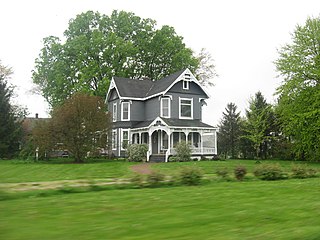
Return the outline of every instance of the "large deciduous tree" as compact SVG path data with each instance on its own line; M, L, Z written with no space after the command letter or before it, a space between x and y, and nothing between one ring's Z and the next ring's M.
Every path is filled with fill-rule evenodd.
M19 149L20 142L22 133L21 123L25 115L25 111L12 103L13 94L13 86L8 83L8 79L9 79L12 72L11 68L3 66L0 61L0 158L5 157L12 157Z
M237 106L233 103L228 103L226 109L225 107L225 112L223 112L223 117L220 122L219 126L218 141L218 149L221 155L229 156L232 158L236 158L239 149L240 129L240 112L237 112Z
M296 156L311 160L320 160L320 93L320 17L316 18L308 18L303 26L298 24L292 36L292 42L282 47L279 51L279 57L275 62L276 68L283 80L282 85L276 90L279 96L277 108L282 125L282 130L287 136L291 138L295 149Z
M210 78L215 76L214 68L209 55L204 52L197 57L193 56L192 50L186 47L182 37L178 35L172 27L166 25L156 30L156 22L151 19L143 19L131 13L122 11L113 11L110 16L104 15L97 12L87 11L70 20L68 28L64 33L65 41L61 41L58 37L51 36L44 39L44 45L36 62L35 68L33 72L33 80L40 91L52 107L59 105L75 92L84 92L103 97L113 75L132 78L148 78L156 80L184 68L188 68L192 71L199 73L199 79L206 83Z

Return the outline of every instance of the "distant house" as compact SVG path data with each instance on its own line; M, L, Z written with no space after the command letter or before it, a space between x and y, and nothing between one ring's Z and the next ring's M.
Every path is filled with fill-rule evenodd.
M109 110L112 114L113 118L112 141L112 151L115 156L124 156L127 143L136 144L147 144L148 148L147 161L168 161L169 157L175 155L175 147L178 142L185 141L190 143L192 150L192 156L199 158L202 156L212 157L217 154L216 128L202 122L202 108L209 96L205 90L188 68L156 81L145 79L132 79L117 77L113 77L106 98Z

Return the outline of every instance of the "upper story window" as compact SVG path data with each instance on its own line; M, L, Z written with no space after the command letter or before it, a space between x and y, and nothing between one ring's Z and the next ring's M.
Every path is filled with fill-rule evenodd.
M161 107L160 105L161 111L161 117L168 118L170 118L170 98L162 98L161 101Z
M193 119L193 99L191 98L180 98L179 101L179 118L182 119Z
M113 122L116 122L117 120L117 103L114 103L113 106L112 116Z
M189 81L185 80L183 80L183 89L185 90L189 90Z
M130 119L130 102L122 102L121 105L121 121L129 121Z

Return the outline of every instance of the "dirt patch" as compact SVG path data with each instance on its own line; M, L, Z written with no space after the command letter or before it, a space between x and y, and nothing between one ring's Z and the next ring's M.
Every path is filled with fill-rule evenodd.
M142 163L144 164L139 164L131 166L131 170L136 173L143 174L148 174L152 173L151 164L154 164L152 163Z

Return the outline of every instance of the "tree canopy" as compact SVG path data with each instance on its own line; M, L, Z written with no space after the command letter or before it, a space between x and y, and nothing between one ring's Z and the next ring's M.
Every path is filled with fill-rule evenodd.
M60 104L75 92L83 92L93 95L104 97L109 85L112 76L118 76L132 78L140 78L144 77L156 80L187 67L194 72L198 70L200 81L208 84L208 79L215 76L214 66L210 55L203 50L196 58L191 49L186 47L181 36L177 35L173 27L163 25L160 29L156 29L156 21L139 17L132 13L123 11L113 11L110 16L105 15L98 12L89 11L76 16L77 17L70 20L68 28L64 33L65 41L53 36L46 37L43 41L44 45L35 63L35 68L33 72L33 82L37 85L39 90L52 107Z
M12 103L12 99L14 95L14 90L13 86L8 83L8 80L13 72L12 72L11 68L3 66L0 60L0 158L5 157L10 157L18 151L22 133L21 128L21 123L25 115L25 111Z
M272 137L272 133L274 129L275 123L275 118L273 110L271 104L268 104L260 91L255 94L255 97L249 101L249 109L246 110L246 120L244 124L244 129L245 133L243 137L247 139L251 142L253 147L255 151L256 157L261 158L266 158L267 156L268 144L273 136Z
M319 160L320 154L320 97L320 17L316 18L308 18L303 26L297 25L292 36L292 42L282 47L279 51L279 57L275 62L277 70L283 79L281 86L277 89L278 97L278 111L281 122L282 130L286 135L292 139L297 157L309 159L315 159Z
M66 100L64 104L55 108L52 113L52 118L47 121L40 124L33 130L33 136L34 144L42 151L47 151L56 148L58 143L63 144L64 148L71 152L77 162L83 161L89 151L96 151L98 147L107 148L107 140L106 136L111 126L109 115L106 113L104 99L96 96L91 96L81 93L76 93Z

